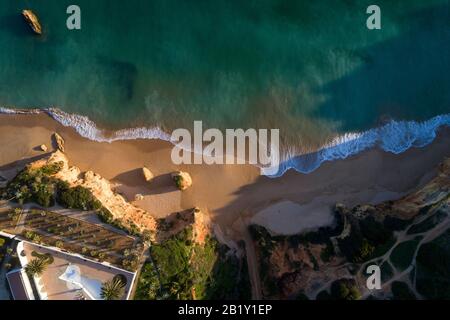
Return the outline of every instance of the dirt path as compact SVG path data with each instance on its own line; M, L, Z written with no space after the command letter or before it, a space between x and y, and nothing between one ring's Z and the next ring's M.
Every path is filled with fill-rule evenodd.
M408 284L410 289L418 299L422 299L422 296L417 292L415 283L416 277L414 277L414 284L407 275L416 267L416 257L422 245L431 241L443 234L447 230L450 228L450 218L449 216L429 230L421 233L407 234L408 230L415 225L419 224L435 213L434 211L430 213L420 217L405 230L396 233L396 243L383 255L366 262L366 266L372 262L375 264L376 261L381 260L377 265L382 265L385 261L390 265L393 271L392 277L387 281L382 284L382 289L387 289L394 281L403 281ZM399 271L393 264L390 259L391 254L396 247L401 243L413 240L419 236L423 237L419 242L416 248L410 264L405 270ZM370 291L363 293L362 299L366 298L373 293ZM364 272L362 269L360 272Z
M247 228L243 233L243 240L245 241L246 253L248 268L250 280L252 288L252 299L257 300L261 300L262 298L261 287L261 283L259 275L259 267L254 245L253 241Z

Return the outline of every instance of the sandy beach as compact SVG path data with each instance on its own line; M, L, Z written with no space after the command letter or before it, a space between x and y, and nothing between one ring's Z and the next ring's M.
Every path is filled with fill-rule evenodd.
M258 168L250 165L189 165L175 166L169 157L173 146L167 142L159 140L136 140L101 143L82 138L74 129L63 126L45 114L31 115L0 115L0 175L10 179L20 167L33 160L46 155L37 147L43 143L50 147L52 133L57 132L65 139L66 153L71 163L84 171L91 170L116 183L116 191L124 195L129 201L133 201L136 194L144 194L144 199L133 203L159 218L196 206L209 213L213 222L220 227L225 237L236 240L242 238L242 223L248 224L252 219L279 233L294 233L332 221L328 215L335 202L341 202L350 206L362 203L374 203L397 198L429 181L434 175L438 164L446 157L450 156L450 135L448 130L441 130L434 142L423 148L414 148L398 155L387 153L376 148L366 151L348 159L325 163L317 170L309 174L301 174L291 170L281 177L276 179L260 176ZM175 169L189 172L193 179L193 186L184 192L178 191L171 181L170 175ZM140 171L143 166L148 167L155 176L154 181L146 183ZM289 219L278 219L276 215L280 208L275 204L289 201L295 204L282 207ZM264 219L254 217L263 210ZM318 220L314 220L315 212Z

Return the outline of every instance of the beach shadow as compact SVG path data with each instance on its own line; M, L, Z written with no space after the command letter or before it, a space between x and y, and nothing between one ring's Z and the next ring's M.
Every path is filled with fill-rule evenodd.
M44 152L41 148L41 146L39 145L35 147L34 146L33 151L40 152Z
M144 177L142 172L142 168L139 168L124 172L114 177L112 180L129 186L145 186L148 184Z
M43 153L43 154L15 161L2 166L0 166L0 171L5 171L10 170L17 167L18 168L22 168L31 163L42 159L47 157L51 155L51 151L47 153Z
M168 193L173 192L178 190L175 185L171 177L170 173L161 175L154 177L151 181L147 182L144 177L142 173L142 169L138 168L120 174L114 177L111 181L116 181L123 185L127 187L140 187L139 193L144 196L149 195L154 195ZM127 192L124 189L122 195L128 198L126 195ZM117 190L121 190L120 186ZM131 201L133 199L128 199Z
M156 177L149 182L148 191L145 195L153 195L166 193L173 192L178 190L175 185L172 178L170 173L166 174L164 174Z

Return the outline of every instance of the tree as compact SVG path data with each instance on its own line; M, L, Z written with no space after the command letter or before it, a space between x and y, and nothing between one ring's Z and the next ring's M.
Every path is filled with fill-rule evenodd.
M37 258L32 260L26 265L25 270L27 274L28 275L32 277L35 276L39 276L45 271L46 265L45 261L42 259Z
M124 293L125 285L120 278L114 278L110 281L106 281L108 282L103 283L101 290L101 295L102 299L107 300L116 300L120 299L123 295Z
M340 279L335 281L334 281L331 286L331 295L333 299L340 300L358 300L361 296L356 283L355 280L351 279Z

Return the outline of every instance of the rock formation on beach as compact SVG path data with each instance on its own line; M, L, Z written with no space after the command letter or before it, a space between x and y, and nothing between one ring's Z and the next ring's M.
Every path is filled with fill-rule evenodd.
M118 194L113 191L113 186L109 181L97 174L91 171L83 172L77 167L73 166L69 166L69 161L65 154L58 150L48 157L29 164L34 168L39 168L44 166L58 163L61 164L61 169L54 177L66 182L72 187L81 186L89 190L92 194L111 214L113 219L119 222L128 229L140 232L149 231L154 232L156 228L156 221L150 214L144 210L137 207L126 201L124 197Z
M187 189L191 186L192 186L192 179L189 173L181 171L177 171L171 174L172 178L174 181L176 185L179 190L183 191Z
M52 137L52 138L54 141L58 150L64 153L65 151L65 146L64 148L65 143L64 139L57 133L55 132Z
M140 201L144 199L144 196L141 194L136 194L134 200L136 201Z
M142 171L145 181L147 181L147 182L151 181L154 177L153 173L148 169L148 168L144 167L143 166Z
M35 34L41 35L42 33L42 28L40 24L39 20L35 14L30 10L23 10L22 13L22 15L27 23Z

